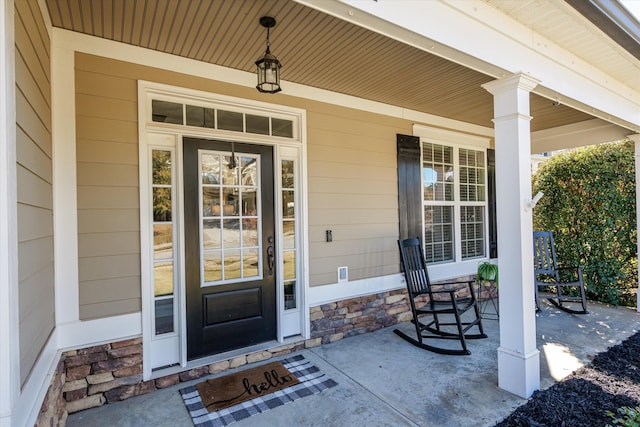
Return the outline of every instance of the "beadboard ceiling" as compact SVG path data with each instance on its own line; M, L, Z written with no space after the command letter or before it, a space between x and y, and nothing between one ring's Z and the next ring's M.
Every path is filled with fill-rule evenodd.
M274 16L278 22L271 34L271 50L282 63L282 80L289 81L492 128L493 107L492 96L479 86L493 78L379 34L289 0L46 0L53 26L253 73L255 60L264 53L266 32L259 24L259 18L264 15ZM534 94L531 101L532 131L540 130L591 119L591 116ZM541 31L554 31L552 27L562 27L520 5L539 6L540 1L484 0L489 4ZM582 52L579 37L566 30L567 46ZM606 55L606 42L599 53ZM577 27L586 23L576 22L571 25Z

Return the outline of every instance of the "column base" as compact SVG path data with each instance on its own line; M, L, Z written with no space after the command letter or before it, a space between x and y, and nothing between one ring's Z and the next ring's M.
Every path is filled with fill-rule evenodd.
M527 398L540 388L540 362L539 351L536 349L528 354L516 353L499 346L498 351L498 386L503 389L522 398Z

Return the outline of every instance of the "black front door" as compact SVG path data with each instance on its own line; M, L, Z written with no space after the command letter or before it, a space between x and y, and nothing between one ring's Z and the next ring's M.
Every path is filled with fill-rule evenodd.
M276 331L274 214L273 149L268 146L189 138L183 140L186 304L187 314L187 351L189 360L276 339Z

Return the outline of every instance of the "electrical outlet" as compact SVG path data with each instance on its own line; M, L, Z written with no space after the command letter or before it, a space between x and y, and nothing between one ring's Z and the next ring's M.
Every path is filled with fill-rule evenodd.
M338 270L338 283L347 282L348 280L348 267L344 266L345 267L339 267Z

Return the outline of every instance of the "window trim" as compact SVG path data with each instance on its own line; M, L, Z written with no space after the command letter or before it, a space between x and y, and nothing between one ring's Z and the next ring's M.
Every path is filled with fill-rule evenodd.
M486 160L486 151L491 148L490 138L482 136L463 133L445 129L436 128L420 125L413 125L413 135L420 138L420 169L422 224L421 232L424 232L424 206L429 205L441 206L445 204L454 206L454 260L429 264L430 272L435 277L449 278L469 274L475 274L478 262L489 259L490 250L489 223L488 166ZM424 142L454 147L454 169L459 177L459 148L481 151L485 152L485 202L464 202L464 206L484 206L485 224L485 257L462 259L460 208L463 204L460 200L460 183L457 179L454 188L454 201L425 201L422 187L424 182L423 171L423 146ZM424 239L424 234L420 236Z

